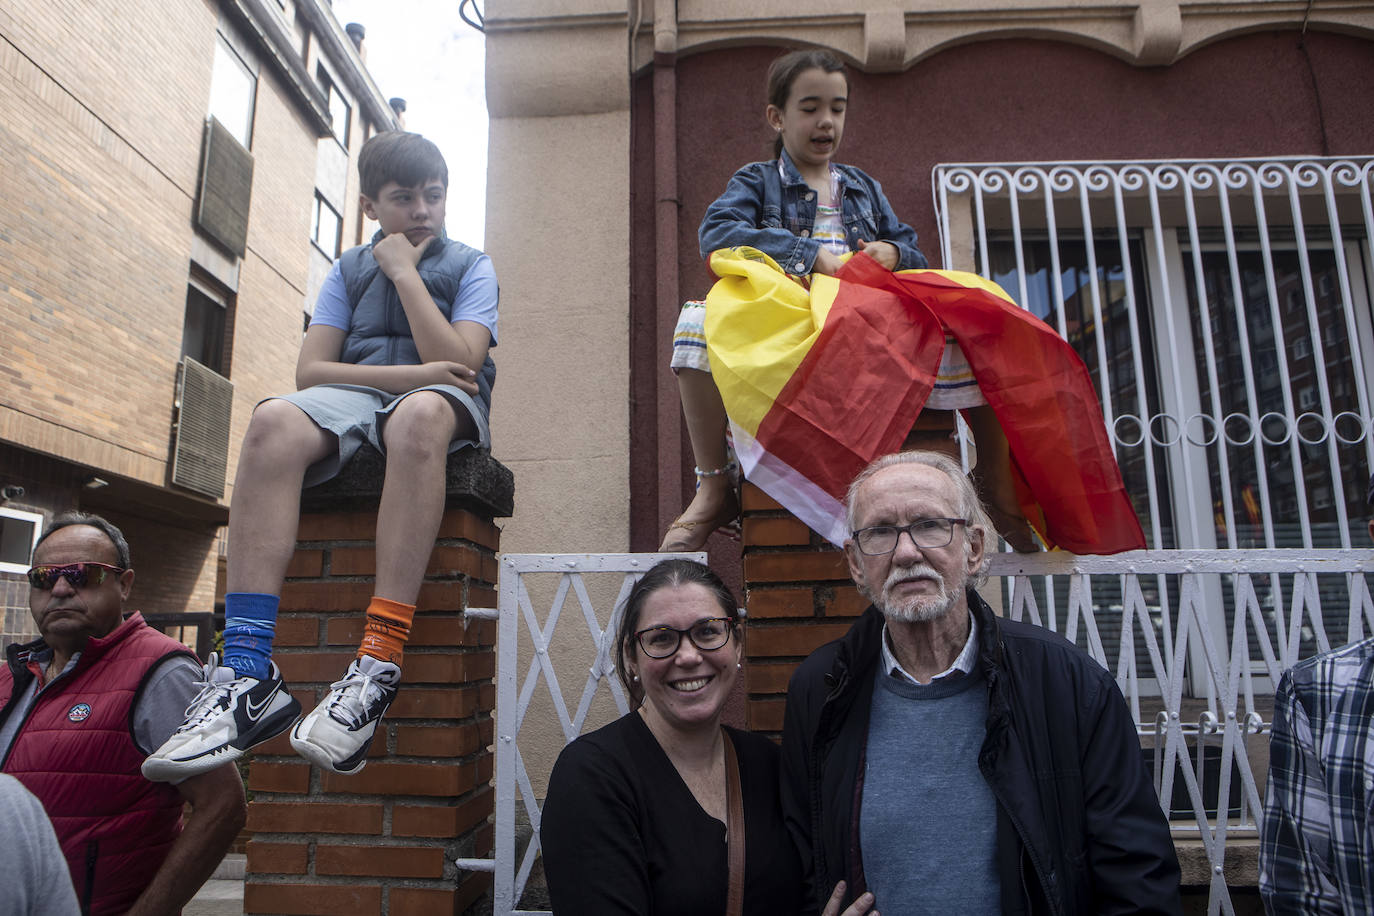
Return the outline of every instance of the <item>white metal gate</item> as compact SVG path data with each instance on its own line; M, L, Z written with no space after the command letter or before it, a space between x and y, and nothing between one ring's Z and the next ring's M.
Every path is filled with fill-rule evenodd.
M537 691L550 702L565 745L582 733L598 691L608 690L617 716L629 711L628 700L614 673L613 651L620 607L636 580L662 559L683 558L706 562L705 552L681 554L502 555L499 568L499 609L469 609L469 615L498 618L496 689L494 856L489 859L458 859L459 869L494 872L494 916L532 916L550 911L518 909L539 851L540 801L521 752L522 729ZM573 636L561 632L559 641L581 655L580 663L564 657L563 671L587 672L576 707L569 712L551 654L564 610L571 608L577 622ZM555 577L548 605L537 607L529 579ZM602 602L595 601L588 579L609 577L614 583ZM528 824L528 841L523 849L517 849L518 820ZM525 658L518 651L527 639ZM525 730L526 747L532 736Z

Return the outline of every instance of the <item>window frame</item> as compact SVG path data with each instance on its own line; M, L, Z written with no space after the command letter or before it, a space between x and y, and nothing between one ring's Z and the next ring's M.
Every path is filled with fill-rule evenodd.
M311 243L332 262L340 257L342 250L343 217L317 188L314 195L315 201L312 213ZM332 252L320 243L320 216L322 207L327 209L334 217L335 235Z
M221 32L216 32L216 52L213 59L210 92L206 113L215 118L229 130L245 149L252 149L253 134L256 122L256 101L259 79L258 74L235 48L232 42ZM231 66L236 66L249 83L249 96L246 111L246 123L233 123L224 117L223 109L217 110L216 77L222 73L220 66L221 59Z
M25 574L31 566L32 555L43 528L44 516L40 513L0 506L0 518L9 518L33 524L33 533L28 553L28 561L22 564L17 564L5 561L0 555L0 573Z

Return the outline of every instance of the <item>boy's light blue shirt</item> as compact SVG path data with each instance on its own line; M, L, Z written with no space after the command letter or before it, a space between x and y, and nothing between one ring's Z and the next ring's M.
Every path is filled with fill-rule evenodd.
M491 332L491 347L497 345L497 310L499 294L497 278L490 258L482 253L463 276L459 291L451 305L450 322L464 320L480 323ZM336 259L321 287L310 324L319 324L349 331L352 310L349 305L346 286L339 263Z

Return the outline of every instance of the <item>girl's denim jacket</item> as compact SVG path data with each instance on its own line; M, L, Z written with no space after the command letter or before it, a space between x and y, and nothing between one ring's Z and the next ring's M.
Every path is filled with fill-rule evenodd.
M715 250L740 246L754 247L775 260L788 274L809 275L821 244L810 236L816 215L816 195L800 175L785 150L780 154L782 170L777 160L749 163L734 174L723 193L708 209L699 229L699 247L704 260ZM858 250L858 240L893 242L900 252L899 269L928 268L927 259L917 247L917 232L896 217L878 182L856 167L836 164L840 179L841 211L849 249Z

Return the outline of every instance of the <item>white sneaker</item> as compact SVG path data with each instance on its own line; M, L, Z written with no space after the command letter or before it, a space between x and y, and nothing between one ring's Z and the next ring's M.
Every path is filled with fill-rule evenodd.
M378 723L396 696L401 672L398 665L364 655L351 663L343 679L332 684L330 692L318 707L300 721L292 731L290 740L293 748L303 757L320 767L337 773L350 774L362 769Z
M288 728L300 713L300 705L286 689L276 664L272 662L268 679L240 676L230 667L218 665L219 657L212 653L203 670L202 688L186 711L187 720L166 742L143 762L141 770L145 778L154 781L178 781L207 771L238 758L248 749L273 737Z

